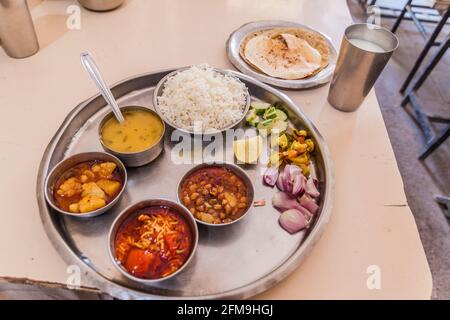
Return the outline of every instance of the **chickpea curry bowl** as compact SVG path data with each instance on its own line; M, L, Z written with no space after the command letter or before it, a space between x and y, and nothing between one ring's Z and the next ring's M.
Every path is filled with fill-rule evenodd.
M109 234L109 253L114 264L123 275L131 280L146 284L169 279L183 270L193 258L198 242L198 229L195 221L186 208L175 202L163 199L151 199L139 202L127 208L118 215L111 227Z
M224 162L218 162L214 163L207 163L201 164L193 168L186 173L181 180L178 186L178 201L185 206L199 223L210 226L220 226L232 224L240 220L244 217L251 207L254 199L254 189L250 179L246 172L236 165Z
M52 170L48 176L45 183L45 196L50 206L57 211L64 214L77 217L85 218L97 216L105 212L118 202L125 188L127 181L127 175L126 170L122 162L114 156L103 152L88 152L74 155L58 163Z

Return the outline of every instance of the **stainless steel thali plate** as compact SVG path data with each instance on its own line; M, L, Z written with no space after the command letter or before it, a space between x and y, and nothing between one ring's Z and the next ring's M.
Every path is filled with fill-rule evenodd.
M122 299L171 299L248 298L268 289L290 274L301 262L319 238L331 214L333 178L328 150L319 132L300 110L287 96L272 88L241 73L230 71L247 85L253 99L281 103L288 112L293 124L309 129L317 147L313 161L316 174L320 182L321 199L319 213L310 229L291 236L278 226L279 213L272 207L271 200L274 190L262 184L261 167L254 165L241 166L252 179L255 190L255 199L266 199L267 205L263 207L251 208L242 221L224 228L209 228L199 224L199 240L196 254L185 270L173 278L148 286L137 283L124 277L113 265L108 255L108 231L117 214L131 204L147 198L164 198L177 201L177 185L181 177L196 164L174 164L171 159L175 144L171 140L171 130L167 130L162 154L151 164L137 168L128 168L128 185L121 201L107 213L99 217L85 220L64 216L55 211L46 203L44 195L44 181L49 172L60 160L76 153L102 150L97 133L97 127L102 118L109 110L102 97L96 96L80 104L68 115L48 146L42 158L37 181L37 197L42 222L49 237L60 254L68 264L79 266L83 272L83 283L97 288L114 297ZM113 86L112 91L120 106L129 105L151 106L153 90L160 79L173 70L140 75L123 81Z
M248 23L243 25L232 33L227 41L226 45L228 58L233 65L241 72L254 78L260 81L277 87L289 89L301 89L313 87L329 82L333 74L337 58L337 52L330 38L324 34L308 26L301 24L287 21L269 20L267 21L257 21ZM297 28L309 30L322 35L327 41L330 48L330 60L328 66L315 75L304 79L294 80L288 80L275 78L267 75L255 69L247 64L241 57L239 52L241 43L246 36L254 32L264 30L276 28Z

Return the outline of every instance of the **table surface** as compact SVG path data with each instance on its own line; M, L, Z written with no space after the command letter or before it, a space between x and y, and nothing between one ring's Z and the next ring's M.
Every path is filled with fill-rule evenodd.
M42 155L48 143L69 111L82 101L97 93L80 64L79 53L88 50L94 55L109 84L139 73L206 62L220 68L233 68L226 58L225 43L230 33L245 23L256 20L276 19L293 21L309 25L326 33L338 47L344 28L352 22L345 1L243 0L210 1L206 0L176 1L129 0L120 9L106 13L95 13L81 9L81 30L68 30L66 8L76 1L47 1L31 0L32 12L42 49L34 56L21 60L11 59L0 49L0 105L4 114L0 132L0 146L3 151L0 157L2 220L0 227L0 277L13 277L60 283L67 283L67 266L49 241L41 224L35 196L36 175ZM328 90L327 86L303 91L285 91L316 125L329 145L336 180L333 214L324 234L302 265L287 279L258 297L265 299L350 299L427 299L431 297L432 284L431 275L413 216L407 204L400 175L374 91L369 94L361 108L355 113L343 113L331 108L326 99ZM368 286L373 268L379 272L380 288ZM90 285L82 278L82 285Z

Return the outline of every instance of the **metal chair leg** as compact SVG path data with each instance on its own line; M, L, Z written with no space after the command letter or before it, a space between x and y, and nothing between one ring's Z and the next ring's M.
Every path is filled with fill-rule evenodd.
M401 93L404 93L409 85L414 76L415 75L428 52L435 42L436 39L442 29L445 25L450 14L450 7L449 7L434 30L426 44L416 61L412 69L408 75L400 90Z
M441 205L445 207L445 209L444 213L447 218L450 218L450 197L440 196L436 196L435 199L436 202Z
M427 141L426 147L422 154L418 158L423 161L426 158L446 140L450 135L450 122L443 131L437 134L433 133L429 118L421 109L420 105L416 98L415 93L421 86L438 63L444 55L450 46L450 35L447 35L446 41L442 43L438 50L414 84L411 90L408 91L401 102L401 106L404 107L409 103L414 108L415 117L419 124L424 134ZM439 122L445 122L444 119L439 119Z
M416 27L424 39L425 40L429 39L428 38L428 36L427 32L420 19L418 18L413 10L412 5L407 4L406 6L406 10L410 15L413 22L416 26Z
M427 116L431 121L439 123L450 123L450 118L444 117L439 115L431 114L427 114Z
M419 160L423 160L425 159L435 150L450 136L450 124L448 124L444 130L427 143L427 145L425 151L419 156Z
M407 11L407 6L411 4L412 2L412 0L408 0L407 2L400 13L400 14L391 30L392 33L395 33L397 30Z
M447 49L449 48L450 44L450 35L448 35L446 41L442 42L437 52L433 57L429 64L426 67L424 71L420 76L416 82L415 82L412 90L417 90L423 83L429 75L436 65L444 55Z
M438 196L435 197L436 202L438 202L439 203L447 206L450 207L450 197Z

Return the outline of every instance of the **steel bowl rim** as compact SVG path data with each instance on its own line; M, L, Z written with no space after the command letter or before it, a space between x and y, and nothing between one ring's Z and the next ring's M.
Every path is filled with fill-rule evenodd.
M192 260L197 250L199 237L198 227L194 218L186 207L180 203L164 198L151 198L149 199L145 199L131 204L125 208L116 216L111 225L108 232L108 250L109 256L113 264L120 273L130 280L147 285L167 280L182 272ZM192 223L189 223L194 240L190 255L189 257L180 268L173 273L163 278L151 279L145 279L133 276L120 266L116 259L114 252L113 254L114 241L113 237L115 237L121 225L128 217L137 211L129 211L140 204L146 204L149 202L161 202L167 204L174 205L184 211L183 217L185 217ZM171 207L176 211L181 211L176 208ZM152 206L152 204L148 204L146 207Z
M116 0L116 1L113 6L111 4L106 6L106 8L104 5L105 1L101 1L99 5L98 1L94 4L91 2L94 0L79 0L80 4L85 8L88 10L96 12L106 12L114 10L123 5L124 1L125 0Z
M114 115L113 111L108 112L102 119L99 123L98 128L98 138L103 148L109 152L113 152L120 155L128 156L139 155L144 153L150 150L158 145L164 139L166 128L165 122L163 118L155 111L147 107L143 106L123 106L118 109L138 109L146 111L151 113L156 116L161 122L163 126L163 130L161 135L159 139L153 144L147 148L143 150L135 152L125 152L117 151L108 147L103 141L102 136L102 129L111 115Z
M177 200L180 204L184 206L180 198L180 189L183 183L187 177L197 170L205 167L216 166L224 166L230 168L235 174L237 170L240 177L244 177L246 182L248 182L247 187L251 189L247 193L252 195L247 208L245 212L237 219L227 223L214 224L205 222L197 218L188 210L190 214L196 222L209 227L222 227L231 225L240 221L248 214L253 205L255 190L252 182L246 171L237 165L233 163L226 161L207 161L197 165L188 170L180 179L177 186Z
M126 168L122 161L115 156L106 152L96 151L91 152L84 152L75 154L63 159L56 164L51 170L45 179L44 186L44 195L47 202L52 208L61 214L68 216L84 219L96 217L105 213L117 203L122 197L127 184L128 179L127 172ZM52 197L48 194L49 180L55 172L57 168L65 162L72 158L87 154L100 154L105 155L115 161L116 164L119 164L124 174L122 187L120 191L114 199L109 203L103 207L93 211L84 214L80 213L79 214L75 213L68 212L61 209L56 205L52 199ZM74 164L76 165L80 163Z
M238 120L234 123L221 129L217 129L210 131L198 131L186 129L180 127L174 124L170 121L164 116L162 114L158 105L158 97L161 96L157 93L162 90L168 78L169 78L180 72L190 69L190 68L194 66L188 66L179 68L169 73L162 78L157 84L153 92L153 104L155 111L160 117L166 123L173 128L187 134L200 135L200 134L207 135L221 133L238 125L246 116L250 108L251 100L251 96L249 91L247 85L236 76L232 71L232 70L216 68L212 67L213 70L224 75L227 75L240 82L245 86L246 103L243 112L243 116Z

